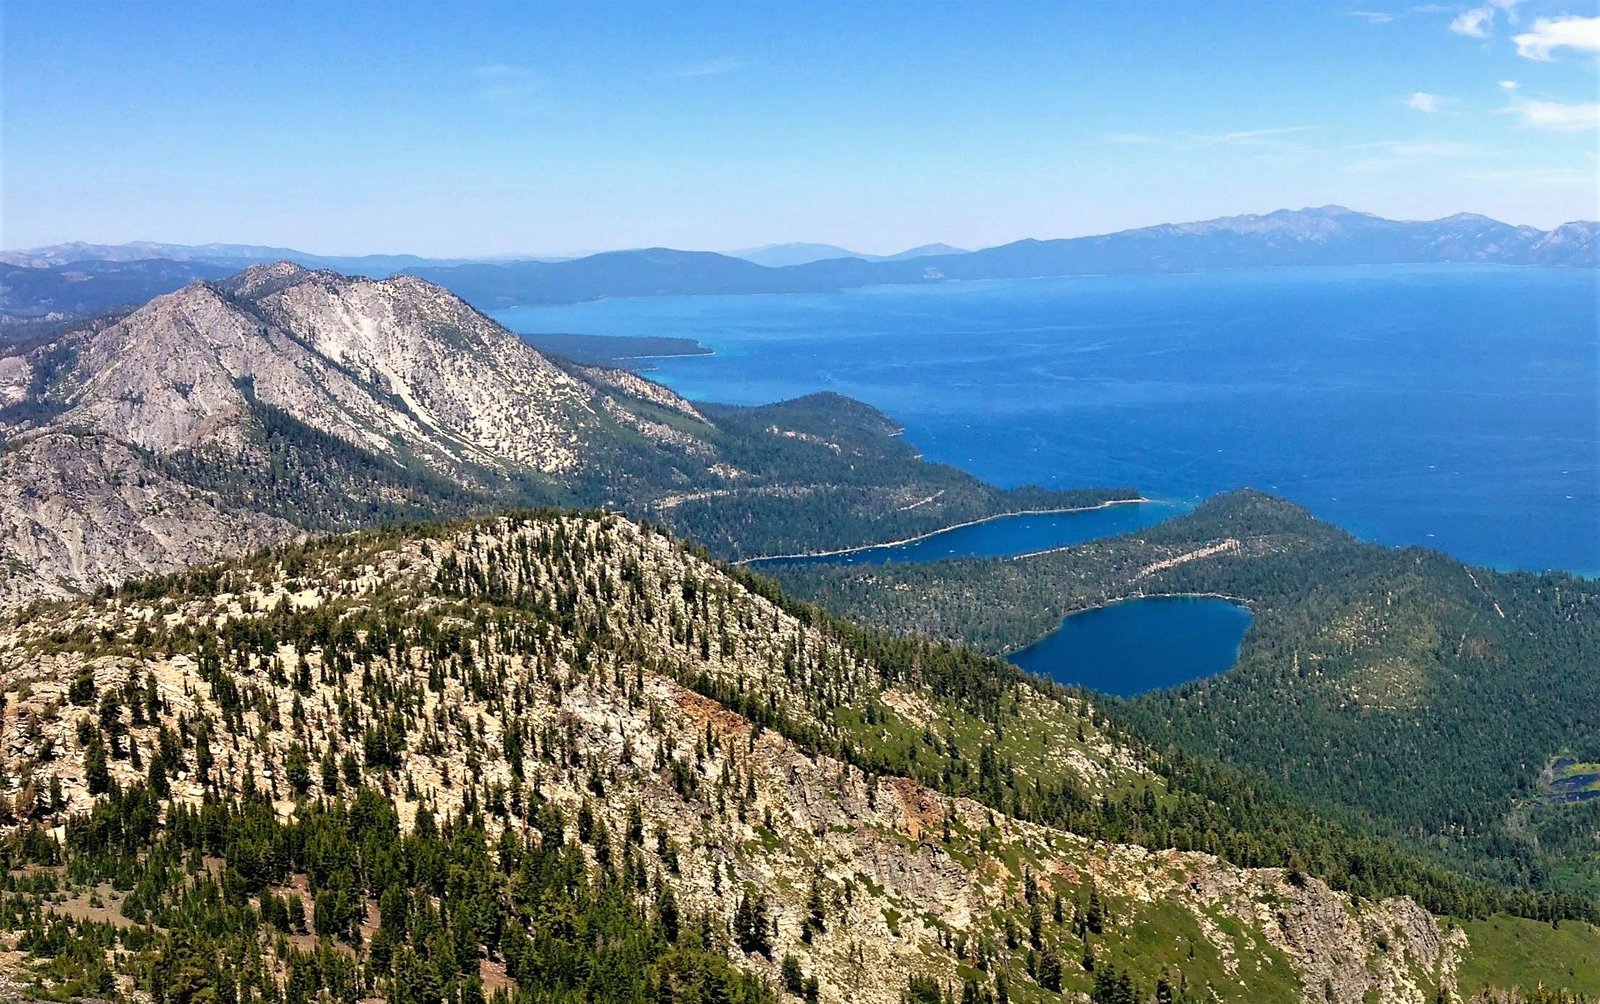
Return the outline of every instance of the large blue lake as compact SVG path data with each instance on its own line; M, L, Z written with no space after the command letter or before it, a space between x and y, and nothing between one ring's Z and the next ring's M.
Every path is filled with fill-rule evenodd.
M1433 546L1475 563L1600 573L1600 338L1600 292L1594 271L1458 265L1244 270L1174 276L1117 276L869 288L832 294L642 298L502 311L495 316L514 330L692 337L714 349L715 355L658 359L654 376L694 399L758 404L831 389L872 403L899 421L922 452L999 484L1130 485L1153 497L1190 501L1246 484L1282 495L1373 541Z
M1169 687L1224 672L1237 660L1241 641L1252 617L1245 608L1225 600L1182 597L1163 597L1128 600L1070 615L1054 633L1009 657L1019 668L1066 683L1124 696Z

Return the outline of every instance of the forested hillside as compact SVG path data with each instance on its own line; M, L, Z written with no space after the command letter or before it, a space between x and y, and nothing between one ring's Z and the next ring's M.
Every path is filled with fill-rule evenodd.
M1127 596L1202 593L1240 598L1255 614L1235 669L1219 677L1114 705L1113 716L1142 735L1192 751L1215 752L1300 796L1367 817L1386 830L1437 849L1500 881L1593 896L1600 890L1600 816L1589 805L1545 806L1547 767L1560 754L1593 761L1600 750L1600 584L1563 574L1506 574L1468 567L1436 552L1368 545L1283 501L1242 491L1204 504L1193 514L1126 537L1017 560L949 562L870 569L794 568L775 571L790 588L848 616L937 638L964 639L992 652L1018 647L1049 631L1068 612Z
M671 538L613 516L532 513L455 525L340 536L16 614L0 631L0 767L4 771L0 968L15 985L58 999L145 993L155 1000L310 1000L322 987L333 1000L855 1000L1148 1000L1428 1000L1543 982L1589 991L1588 976L1523 965L1525 950L1600 947L1591 901L1526 895L1458 875L1283 801L1204 757L1160 754L1111 722L1095 704L970 652L857 629L778 595L764 579L728 573Z

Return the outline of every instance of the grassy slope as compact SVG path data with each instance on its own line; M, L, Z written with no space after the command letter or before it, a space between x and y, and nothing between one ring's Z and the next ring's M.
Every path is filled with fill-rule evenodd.
M1520 918L1496 917L1462 924L1471 945L1458 974L1461 991L1469 995L1491 987L1536 986L1562 987L1593 996L1600 996L1600 928L1578 922L1562 922L1559 927Z

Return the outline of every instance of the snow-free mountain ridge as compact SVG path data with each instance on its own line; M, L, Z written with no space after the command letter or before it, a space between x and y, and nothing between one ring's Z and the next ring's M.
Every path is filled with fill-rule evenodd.
M780 245L727 255L661 248L606 252L572 260L458 261L389 256L325 260L280 249L222 245L218 251L144 244L107 249L83 244L0 255L0 320L72 317L142 301L196 279L213 279L251 263L235 252L266 255L255 261L286 259L375 277L402 271L424 277L486 310L526 304L566 303L621 296L826 292L871 285L1116 273L1158 273L1246 267L1444 263L1600 267L1595 222L1577 221L1546 231L1465 213L1429 221L1395 221L1333 205L1134 229L1105 235L1048 240L1028 239L972 252L932 244L881 259L829 245ZM122 260L146 252L157 257Z

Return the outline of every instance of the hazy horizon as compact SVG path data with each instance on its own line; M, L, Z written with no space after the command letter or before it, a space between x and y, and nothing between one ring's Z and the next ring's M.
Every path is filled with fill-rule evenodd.
M288 250L320 258L343 258L401 256L482 261L557 258L573 259L600 254L658 249L715 253L730 256L798 245L835 246L854 253L876 256L888 256L936 244L954 245L936 238L908 246L873 249L840 245L832 241L804 239L770 241L744 247L723 248L676 247L659 243L620 247L561 250L504 251L431 256L408 250L327 250L274 244L250 240L223 240L186 244L182 242L145 238L114 242L85 241L75 237L26 247L3 247L0 252L18 253L77 243L115 247L144 244L196 247L233 245ZM996 245L970 246L949 253L967 253L1027 239L1052 240L1099 236L1115 231L1081 234L1030 234ZM1335 204L1325 203L1319 206L1281 207L1277 209L1225 214L1229 216L1264 215L1281 210L1296 211L1312 210ZM1126 229L1165 224L1183 224L1205 220L1157 220ZM1487 215L1465 209L1433 219L1441 219L1456 215ZM1518 220L1497 220L1515 226L1535 226ZM1593 222L1574 218L1561 223ZM1358 207L1342 207L1358 213L1366 212ZM1545 231L1553 227L1536 227Z

